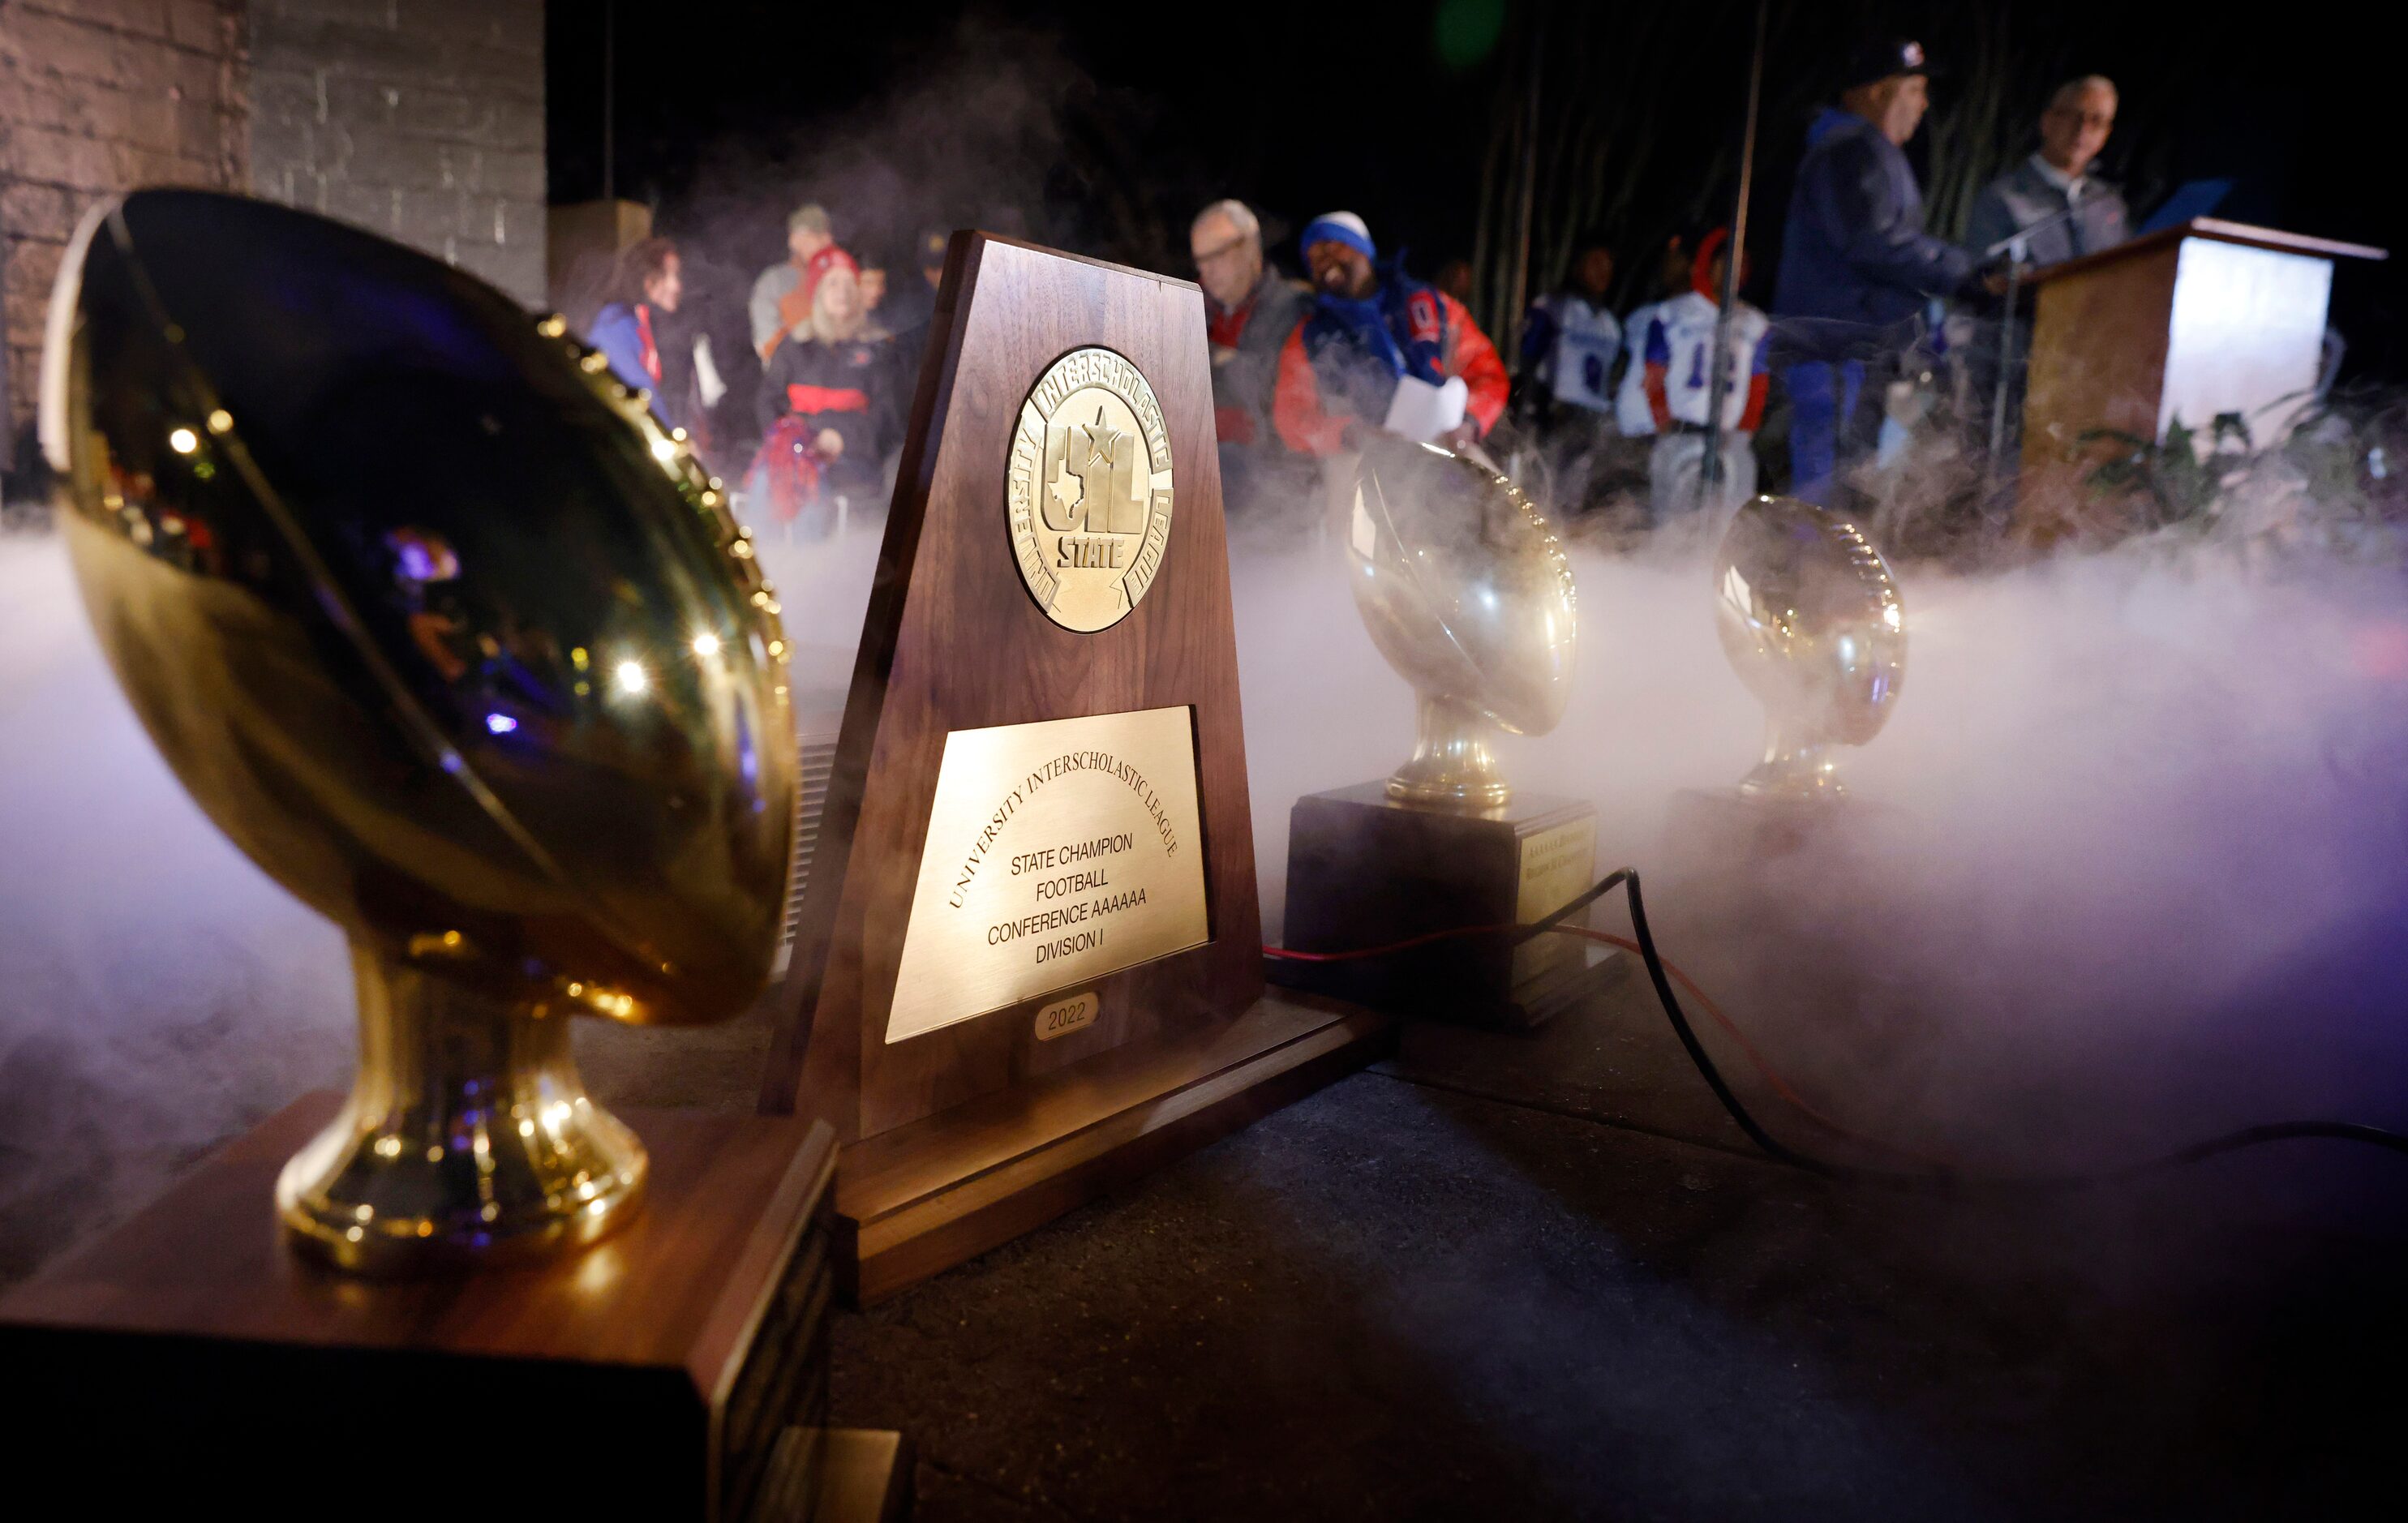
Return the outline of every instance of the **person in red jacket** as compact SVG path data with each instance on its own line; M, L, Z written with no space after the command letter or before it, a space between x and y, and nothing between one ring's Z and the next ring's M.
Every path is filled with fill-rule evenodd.
M1343 211L1326 214L1308 225L1298 240L1315 289L1314 308L1290 335L1282 352L1273 401L1273 424L1291 450L1322 456L1359 446L1365 430L1383 427L1399 383L1408 377L1434 387L1459 377L1469 389L1463 420L1435 441L1457 450L1485 436L1507 407L1509 374L1493 346L1460 302L1409 276L1394 262L1383 268L1363 219Z

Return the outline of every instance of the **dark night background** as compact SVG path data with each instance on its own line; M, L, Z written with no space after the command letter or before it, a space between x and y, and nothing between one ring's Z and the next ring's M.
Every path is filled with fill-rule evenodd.
M1494 327L1505 312L1534 57L1540 105L1533 281L1554 282L1583 228L1603 226L1620 248L1623 300L1644 299L1654 249L1670 233L1726 218L1734 180L1754 0L1605 7L1535 0L1440 0L1346 7L1234 1L1208 7L888 4L821 8L762 0L590 0L550 7L550 191L555 204L602 193L605 9L615 14L613 177L618 194L649 202L707 275L743 279L779 255L784 212L807 197L828 204L848 246L899 261L916 225L977 223L1108 258L1185 274L1185 223L1205 200L1233 194L1259 207L1283 264L1301 221L1334 206L1356 209L1426 277L1455 254L1476 260L1478 315ZM2188 5L2002 0L1991 6L1774 0L1752 235L1755 294L1769 294L1790 166L1847 43L1870 33L1917 36L1943 72L1915 144L1937 231L1953 234L1981 180L2034 146L2034 119L2055 82L2088 71L2118 80L2122 114L2101 165L2143 219L2176 184L2211 176L2238 181L2218 216L2386 247L2408 248L2408 212L2382 182L2395 69L2387 49L2354 45L2333 25ZM2349 375L2395 381L2408 367L2397 333L2402 278L2399 262L2339 271L2332 320L2350 342Z

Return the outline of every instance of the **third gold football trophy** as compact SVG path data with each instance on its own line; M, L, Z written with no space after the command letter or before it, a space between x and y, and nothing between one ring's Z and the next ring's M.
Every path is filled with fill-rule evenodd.
M1838 770L1845 751L1871 742L1886 723L1902 692L1908 642L1903 603L1885 559L1849 516L1792 498L1760 496L1738 510L1718 550L1713 568L1713 596L1721 644L1735 672L1766 711L1762 755L1733 789L1682 791L1672 799L1668 830L1680 849L1712 858L1771 856L1797 850L1809 839L1863 812L1868 806L1851 802Z
M1726 653L1741 679L1766 709L1764 756L1738 785L1741 796L1772 804L1838 799L1846 792L1837 774L1840 748L1867 745L1886 723L1902 689L1907 644L1903 605L1886 561L1850 518L1795 499L1758 496L1737 513L1716 556L1713 573L1717 628Z

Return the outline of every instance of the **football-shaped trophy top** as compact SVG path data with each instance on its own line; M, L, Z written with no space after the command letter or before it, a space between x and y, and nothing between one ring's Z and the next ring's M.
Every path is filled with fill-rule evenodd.
M582 1012L630 1022L703 1022L738 1013L766 984L787 881L796 762L776 603L716 485L595 355L485 284L419 253L332 222L237 196L148 190L96 210L69 253L53 303L42 398L45 450L62 480L64 533L100 644L147 730L201 808L264 869L351 936L362 987L363 1077L347 1115L286 1174L284 1220L343 1261L371 1268L380 1245L401 1258L589 1238L641 1185L642 1151L578 1085L558 1017Z
M1378 650L1421 697L1421 737L1416 754L1389 781L1390 796L1409 801L1478 808L1501 806L1511 798L1484 735L1489 725L1519 734L1544 734L1559 721L1570 695L1577 639L1577 599L1569 558L1547 519L1514 482L1466 455L1383 435L1372 438L1360 456L1346 513L1346 546L1355 602Z
M1740 509L1719 549L1713 570L1717 624L1724 649L1739 677L1767 710L1766 756L1740 785L1742 794L1805 798L1841 795L1832 748L1870 743L1886 722L1902 690L1907 637L1900 596L1886 562L1851 519L1793 498L1760 496Z

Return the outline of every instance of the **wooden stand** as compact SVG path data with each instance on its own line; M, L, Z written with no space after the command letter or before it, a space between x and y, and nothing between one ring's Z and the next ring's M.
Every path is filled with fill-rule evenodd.
M1595 882L1595 810L1584 801L1521 794L1500 810L1456 812L1412 806L1390 798L1381 782L1306 796L1292 810L1283 945L1294 952L1327 953L1365 949L1457 927L1527 925L1555 911ZM1278 982L1404 1013L1514 1030L1539 1026L1624 972L1622 955L1570 937L1541 936L1516 942L1508 932L1437 942L1387 956L1339 963L1279 962Z
M1024 1231L1107 1185L1204 1141L1378 1054L1387 1034L1380 1019L1325 1004L1264 999L1258 905L1202 299L1194 284L967 232L953 237L832 769L762 1093L764 1110L824 1117L842 1144L836 1200L845 1286L870 1300ZM968 731L1185 708L1190 714L1206 940L985 1011L973 1002L941 1027L896 1033L896 988L926 854L958 865L968 841L929 835L948 739ZM1050 619L1016 562L1007 475L1031 389L1067 354L1105 348L1135 366L1157 396L1176 500L1151 586L1115 624L1086 633ZM1060 831L1040 841L999 840L997 853L1018 853L1068 838Z
M1162 1043L1134 1044L846 1148L837 1198L840 1287L856 1304L868 1304L1026 1231L1090 1199L1226 1134L1393 1050L1395 1029L1383 1015L1309 996L1274 994L1252 1003L1239 1017Z
M466 1505L574 1516L735 1520L785 1516L753 1505L782 1442L786 1488L816 1487L826 1400L825 1314L834 1287L824 1214L834 1153L826 1128L799 1121L668 1112L623 1112L652 1151L649 1197L633 1222L588 1251L539 1265L421 1281L374 1282L317 1270L286 1249L269 1207L276 1171L333 1116L338 1095L308 1096L237 1141L132 1220L0 1298L0 1363L21 1386L9 1449L77 1482L81 1505L128 1516L189 1513L199 1501L242 1516L420 1516Z
M2131 443L2083 438L2100 429L2157 443L2177 422L2205 442L2220 414L2241 414L2259 448L2280 441L2313 396L2319 371L2334 259L2385 259L2385 251L2207 219L2197 219L2039 272L2024 424L2016 526L2040 543L2062 537L2112 538L2129 530L2121 508L2087 491L2088 473Z

